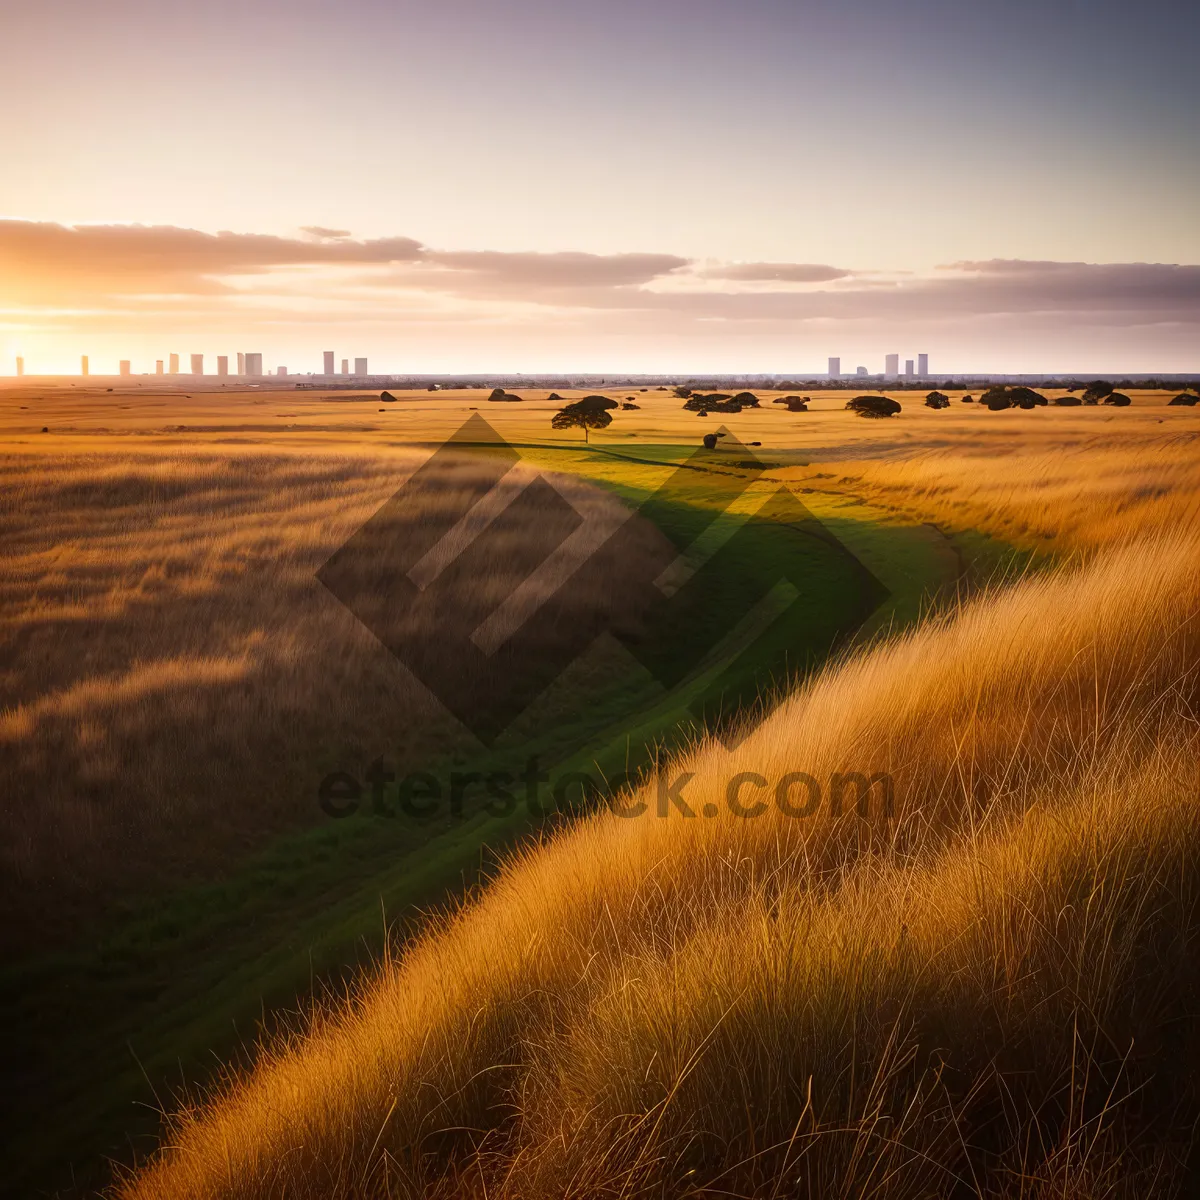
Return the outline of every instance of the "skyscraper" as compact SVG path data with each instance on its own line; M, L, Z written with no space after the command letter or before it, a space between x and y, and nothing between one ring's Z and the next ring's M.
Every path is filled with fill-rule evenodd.
M914 364L914 360L906 360L906 366L905 373L907 377L913 377L915 373Z
M131 373L131 360L120 360L119 371L121 376L129 376Z
M262 360L262 353L246 353L244 357L245 359L245 374L249 377L261 377L263 373Z
M87 355L83 355L81 358L81 376L89 376L89 359Z
M282 365L277 367L277 376L282 377L286 377L288 373L287 367Z
M349 359L341 359L341 375L349 375Z
M898 354L888 354L885 358L885 376L893 378L897 377L899 373L899 358Z
M192 375L204 375L203 362L203 354L193 354L190 356L191 370Z
M927 377L929 373L929 357L927 353L920 353L918 356L918 374L922 377Z
M229 361L228 356L217 356L217 375L221 377L227 377L229 374Z
M169 355L169 373L175 375L179 373L179 356L176 352Z
M828 375L832 378L836 378L840 377L841 371L841 366L840 357L829 357L828 362Z
M357 376L364 376L368 374L368 359L364 357L357 357L354 361L354 374Z
M863 366L858 366L856 370L856 375L859 377L865 377L868 375L868 371L867 367Z
M335 372L335 356L333 351L325 351L323 355L324 363L324 374L331 377Z
M16 374L19 378L24 375L24 369L25 365L23 357L19 356L16 359Z
M156 375L162 376L164 373L164 360L156 360Z
M237 354L237 372L238 376L244 376L246 373L245 355L242 351Z

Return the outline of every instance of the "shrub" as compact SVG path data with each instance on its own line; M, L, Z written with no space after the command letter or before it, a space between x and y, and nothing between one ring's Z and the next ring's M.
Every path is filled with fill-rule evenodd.
M382 402L395 402L397 398L389 391L384 390L379 397Z
M692 393L683 406L685 410L730 413L737 413L741 411L743 405L729 394L715 393L710 394Z
M1065 407L1074 407L1081 406L1083 402L1081 397L1068 393L1054 399L1052 403L1056 406Z
M930 391L925 398L925 405L933 409L943 409L950 406L950 402L949 397L938 391Z
M863 417L872 418L888 418L902 411L900 403L885 396L862 395L854 398L848 402L845 407Z
M1008 393L1012 403L1024 409L1030 409L1037 406L1044 406L1048 404L1047 397L1025 386L1018 386L1010 389Z
M1104 404L1119 407L1128 407L1131 403L1131 398L1126 394L1114 391L1107 396L1103 401Z
M715 450L718 439L718 434L711 432L703 435L702 442L704 447L709 450Z
M1195 406L1200 399L1200 396L1184 393L1177 395L1169 402L1169 406L1186 406L1190 407Z
M1114 391L1113 385L1107 381L1095 380L1087 385L1082 396L1083 404L1092 405L1096 404Z

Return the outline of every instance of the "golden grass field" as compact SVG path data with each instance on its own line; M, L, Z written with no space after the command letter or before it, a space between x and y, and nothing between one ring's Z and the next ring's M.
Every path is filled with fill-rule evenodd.
M767 406L722 419L798 494L849 496L943 530L974 530L1060 558L1055 569L996 584L906 630L848 651L797 690L734 750L703 740L663 770L693 772L688 802L717 809L712 819L658 818L651 780L645 816L593 815L512 856L487 887L395 947L344 999L328 995L257 1055L171 1115L161 1149L117 1185L123 1197L594 1196L1107 1196L1184 1193L1195 1180L1200 926L1200 410L1166 408L1164 394L1135 394L1133 407L990 412L959 404L937 413L906 392L900 418L868 422L842 410L846 394L816 393L809 414ZM6 813L6 901L49 894L68 876L77 901L207 870L294 822L293 790L327 745L422 723L452 753L461 734L346 615L321 606L311 573L474 408L537 465L608 480L609 465L580 466L578 432L551 432L552 403L486 404L486 392L402 393L394 406L346 393L72 388L27 382L0 390L5 546L0 746L5 772L38 801ZM742 772L763 778L766 797L786 774L889 773L896 813L733 816L725 787ZM593 450L697 441L711 427L666 392L606 390L642 405L593 437ZM216 822L203 806L233 781L261 803ZM604 508L608 494L577 478L572 502Z

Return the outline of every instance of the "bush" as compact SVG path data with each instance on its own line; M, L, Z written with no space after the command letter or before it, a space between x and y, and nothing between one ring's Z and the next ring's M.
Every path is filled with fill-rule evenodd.
M1024 409L1029 409L1039 406L1046 406L1048 402L1045 396L1025 386L1019 386L1009 389L1008 393L1012 403Z
M501 388L495 388L488 397L489 402L522 402L522 397L508 392Z
M379 397L382 402L395 402L397 398L389 391L384 390Z
M741 411L743 406L732 396L728 394L716 393L710 394L692 393L683 406L685 410L730 413L737 413Z
M1081 406L1083 402L1081 397L1069 393L1054 399L1052 403L1056 406L1065 407L1074 407Z
M1088 384L1083 393L1082 398L1084 405L1093 405L1113 393L1114 388L1111 383L1101 380L1095 380Z
M1177 395L1170 401L1168 406L1183 406L1194 407L1200 400L1200 396L1186 393L1182 393Z
M718 439L718 433L710 433L703 434L702 442L704 447L709 450L715 450Z
M950 398L938 391L930 391L925 398L925 405L933 409L943 409L950 406Z
M1103 401L1104 404L1119 407L1128 407L1131 403L1131 398L1126 394L1114 391L1107 396Z
M743 408L748 407L758 407L759 403L758 399L753 393L746 391L742 391L732 397L733 402L737 404Z
M627 400L620 406L624 410L640 410L641 406L635 403L631 400Z
M863 395L854 398L847 403L845 407L863 417L872 418L888 418L902 411L902 407L899 402L884 396Z

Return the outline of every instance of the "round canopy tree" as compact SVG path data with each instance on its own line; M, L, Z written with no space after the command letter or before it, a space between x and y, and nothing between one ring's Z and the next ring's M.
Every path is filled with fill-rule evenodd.
M592 395L568 404L553 416L551 423L554 429L583 428L586 444L589 440L589 431L606 428L612 420L609 410L617 408L617 402L603 396Z

